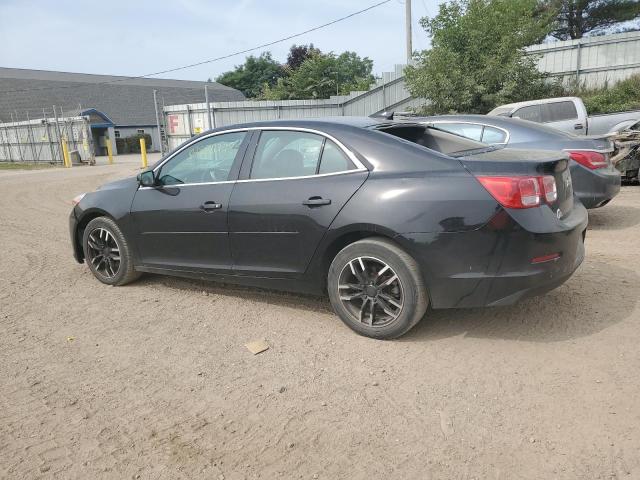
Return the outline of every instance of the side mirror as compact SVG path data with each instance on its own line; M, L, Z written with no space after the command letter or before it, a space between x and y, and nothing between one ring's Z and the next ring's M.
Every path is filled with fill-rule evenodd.
M153 171L149 169L149 171L142 172L137 176L140 186L147 187L152 187L156 186L156 178Z

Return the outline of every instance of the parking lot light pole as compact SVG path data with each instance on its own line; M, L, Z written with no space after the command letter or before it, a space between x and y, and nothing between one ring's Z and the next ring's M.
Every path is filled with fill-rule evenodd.
M411 64L412 60L412 28L411 0L405 0L405 12L406 34L406 48L407 64Z

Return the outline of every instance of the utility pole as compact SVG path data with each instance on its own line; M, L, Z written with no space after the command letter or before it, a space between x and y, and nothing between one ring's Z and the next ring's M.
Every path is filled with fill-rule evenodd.
M207 110L207 129L209 130L213 128L212 123L211 109L208 92L208 88L206 84L204 88L205 92L205 99Z
M164 156L164 134L161 128L160 120L158 111L157 94L157 90L153 89L153 97L157 130L158 134L158 138L160 143L160 148L161 156Z
M406 50L407 64L411 64L412 60L412 23L411 4L411 0L405 0L405 12L406 34Z

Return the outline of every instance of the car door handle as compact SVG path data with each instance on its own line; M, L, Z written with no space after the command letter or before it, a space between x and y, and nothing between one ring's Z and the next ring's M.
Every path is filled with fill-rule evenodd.
M579 123L578 123L574 125L574 129L579 130L579 129L583 129L583 124Z
M313 196L308 199L303 201L302 204L311 207L326 205L332 204L330 199L324 199L321 197L317 196Z
M199 207L205 212L210 212L221 209L222 208L222 204L214 202L215 201L208 201L203 204Z

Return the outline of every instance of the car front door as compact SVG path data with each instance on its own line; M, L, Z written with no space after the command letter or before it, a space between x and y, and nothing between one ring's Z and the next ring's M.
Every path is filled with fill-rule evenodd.
M229 213L230 240L235 274L289 278L304 273L320 241L336 215L367 178L368 172L361 163L336 140L315 131L283 129L264 129L250 149L253 153L253 162L244 162L240 179L237 183L230 200Z
M144 266L177 270L202 271L230 271L232 261L229 244L227 221L229 199L237 177L242 159L248 144L249 135L245 130L208 136L188 145L155 170L158 185L154 187L141 187L135 195L131 211L138 238L137 247L139 257Z

